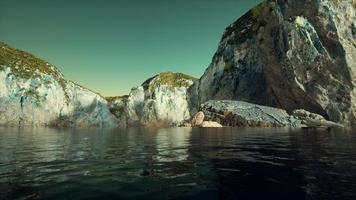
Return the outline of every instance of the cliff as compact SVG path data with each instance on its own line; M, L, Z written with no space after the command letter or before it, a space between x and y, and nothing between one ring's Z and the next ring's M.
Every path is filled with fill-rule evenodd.
M193 84L196 79L187 75L181 73L163 72L147 80L140 86L133 88L128 96L113 98L109 98L111 110L118 116L124 116L127 125L131 126L134 125L161 126L177 125L184 120L190 118L189 106L187 92L188 88Z
M98 94L65 79L60 71L54 66L30 54L11 47L3 43L0 43L0 125L22 125L45 126L59 126L82 127L94 126L107 127L117 126L117 122L110 112L105 99Z
M209 100L238 100L281 108L291 112L296 109L304 109L321 115L328 119L348 125L356 125L356 23L355 13L356 1L350 0L270 0L255 7L227 28L224 33L218 48L210 65L198 82L190 90L191 101L196 107Z

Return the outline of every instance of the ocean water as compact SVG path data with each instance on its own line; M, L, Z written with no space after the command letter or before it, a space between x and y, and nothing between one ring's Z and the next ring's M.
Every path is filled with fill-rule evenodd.
M0 199L201 199L289 199L356 199L356 133L342 130L324 131L277 129L240 129L236 128L206 129L177 128L155 129L134 128L125 130L87 129L69 129L28 128L0 128Z

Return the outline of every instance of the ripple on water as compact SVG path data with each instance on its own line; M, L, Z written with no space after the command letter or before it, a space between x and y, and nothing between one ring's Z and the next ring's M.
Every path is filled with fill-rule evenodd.
M61 130L41 128L33 129L0 128L0 192L0 199L89 199L223 199L353 199L356 195L356 135L346 132L317 132L280 129L235 129L231 128L211 129L167 128L169 129L148 130L139 128L123 130L105 130L101 129L79 130L66 129Z

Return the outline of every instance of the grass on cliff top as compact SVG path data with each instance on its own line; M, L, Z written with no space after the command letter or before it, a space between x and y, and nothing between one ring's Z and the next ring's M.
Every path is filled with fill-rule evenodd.
M4 65L10 67L12 71L16 76L27 79L32 77L38 73L42 73L46 74L51 75L56 78L61 78L62 74L54 67L50 64L40 59L29 53L13 48L6 44L0 41L0 65Z
M105 99L109 102L113 102L117 100L127 99L128 97L128 95L125 95L121 96L117 96L105 97Z
M261 26L265 26L267 22L260 16L267 7L268 5L266 1L263 2L255 6L250 10L242 16L235 21L235 22L225 29L225 31L221 40L222 41L229 37L231 37L228 42L228 44L236 44L244 42L245 40L253 37Z
M150 78L146 80L142 85L145 89L150 89L150 91L154 90L155 87L159 85L166 85L171 89L177 88L180 87L189 87L190 85L189 81L194 81L198 79L182 73L164 72Z
M260 15L266 5L265 2L263 2L259 4L252 8L251 11L252 17L255 19Z
M66 87L66 80L63 79L63 76L59 70L58 70L52 65L45 61L40 59L29 53L19 50L8 45L0 41L0 65L6 66L11 68L11 72L17 77L27 79L40 77L41 73L50 75L54 77L59 83L64 90ZM65 93L66 100L69 100L69 96ZM0 66L0 70L2 70L1 68ZM34 97L37 95L33 95Z

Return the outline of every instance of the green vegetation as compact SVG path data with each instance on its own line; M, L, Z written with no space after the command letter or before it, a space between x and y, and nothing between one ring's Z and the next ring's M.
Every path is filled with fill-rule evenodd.
M53 76L57 80L65 91L66 85L66 80L63 79L63 75L52 65L38 58L33 55L23 51L13 48L2 42L0 42L0 65L7 66L11 68L11 73L17 77L26 79L35 78L41 78L41 74L47 74ZM65 93L66 100L69 101L69 97L67 93ZM44 83L50 83L48 80ZM0 68L3 70L3 67Z
M251 9L252 17L255 19L260 15L263 10L265 6L265 3L261 3Z
M224 64L224 70L227 71L233 68L234 66L234 64L233 63L229 61L225 61Z
M117 100L127 99L128 97L128 95L123 95L125 96L119 96L105 97L105 99L109 102L113 102Z
M40 97L38 91L34 88L32 88L28 90L24 93L25 97L31 97L36 101L34 102L38 108L40 105Z
M250 39L254 37L259 29L259 28L267 25L267 20L260 16L261 14L267 6L267 2L264 2L257 5L241 17L225 30L225 32L223 36L223 40L227 38L229 38L227 42L229 45L233 45L242 43L248 39Z
M1 42L0 43L0 65L9 66L14 74L19 77L27 79L32 78L40 73L51 75L56 78L60 79L62 75L59 71L55 69L52 65L30 54L20 50L11 47Z
M172 90L179 87L189 87L190 85L189 80L193 81L197 80L197 79L188 75L180 73L167 72L163 72L145 81L142 85L145 89L146 91L148 88L150 92L153 93L155 88L159 85L166 85Z
M123 107L111 107L109 110L111 114L113 114L116 118L120 118L122 114L123 116L125 113L125 108Z

